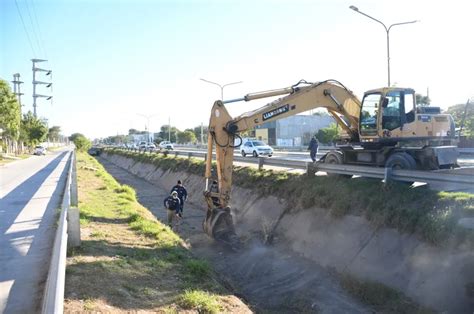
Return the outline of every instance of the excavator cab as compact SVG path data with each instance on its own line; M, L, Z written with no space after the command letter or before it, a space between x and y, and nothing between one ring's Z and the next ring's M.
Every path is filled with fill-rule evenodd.
M394 87L390 88L382 88L369 91L365 93L361 105L359 131L361 143L371 143L373 148L377 143L379 146L400 144L406 146L428 146L437 143L438 146L443 145L455 145L452 140L454 133L454 124L451 117L446 114L441 114L439 108L435 107L430 107L428 111L424 107L416 108L416 95L414 90L410 88L403 88Z
M360 116L360 124L359 128L362 141L379 142L381 138L386 139L390 138L393 131L398 129L403 130L404 125L415 122L415 90L407 88L382 88L366 92L362 102ZM405 138L408 134L404 134Z

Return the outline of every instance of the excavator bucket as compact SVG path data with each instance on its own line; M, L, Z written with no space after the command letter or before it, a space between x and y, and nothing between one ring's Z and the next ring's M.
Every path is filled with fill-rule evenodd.
M206 217L203 223L203 228L206 234L211 237L235 250L240 248L240 242L235 230L232 216L230 210L230 206L225 208L216 208L208 209Z

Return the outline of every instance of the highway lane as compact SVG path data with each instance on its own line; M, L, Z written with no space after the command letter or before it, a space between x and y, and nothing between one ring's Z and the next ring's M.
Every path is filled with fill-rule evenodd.
M39 312L43 295L43 289L49 267L50 258L55 232L56 210L60 207L61 199L66 179L67 170L66 166L70 152L65 150L59 152L49 153L45 156L32 156L28 159L16 161L0 167L0 313L30 313Z
M294 160L310 162L311 160L309 156L309 152L281 151L274 151L274 155L270 158L286 160ZM474 155L470 154L461 154L458 159L458 164L462 167L469 167L474 166ZM183 151L194 151L205 152L205 149L198 149L191 147L175 147L176 150ZM320 150L317 155L317 159L321 157L328 151L326 150ZM234 154L236 156L241 156L237 149ZM253 158L252 156L247 158Z

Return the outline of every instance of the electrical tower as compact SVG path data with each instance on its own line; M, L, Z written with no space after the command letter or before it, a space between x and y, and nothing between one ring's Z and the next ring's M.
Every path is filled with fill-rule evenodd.
M14 75L13 73L13 81L12 81L14 89L14 93L17 97L18 102L21 109L21 96L25 94L23 93L21 93L21 84L25 82L21 81L20 80L20 75L19 73L15 73Z
M52 71L36 67L36 63L45 62L48 60L40 59L31 59L31 60L33 64L32 68L33 74L33 104L34 116L37 117L36 104L36 99L39 98L45 98L48 100L52 99L53 96L44 95L36 93L36 86L39 85L47 85L45 86L52 89L52 82L48 82L38 81L36 79L36 72L46 72L47 77L48 76L52 76Z

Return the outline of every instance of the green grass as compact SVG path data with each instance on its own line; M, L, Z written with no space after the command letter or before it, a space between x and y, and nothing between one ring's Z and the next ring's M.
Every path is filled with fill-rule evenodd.
M220 295L229 293L218 283L210 266L204 261L198 260L184 247L183 242L171 229L161 223L146 209L137 202L135 191L131 187L119 184L96 160L84 153L77 153L77 159L80 215L81 227L88 230L80 248L70 250L70 261L67 268L66 300L77 299L83 300L81 310L93 311L114 310L101 308L100 300L107 300L108 304L120 309L166 309L179 312L183 309L180 304L185 304L187 309L203 312L215 313L226 306L220 304ZM74 294L71 298L71 288Z
M211 269L209 263L203 260L190 259L192 260L188 260L185 264L185 266L188 271L194 278L199 279L203 278L207 276L211 273Z
M474 235L472 231L460 228L455 224L460 217L474 216L474 194L431 191L426 187L413 188L402 184L393 184L385 187L380 180L364 178L348 179L323 176L313 177L279 171L263 170L247 167L234 167L233 184L245 188L251 189L262 196L272 195L287 200L293 211L317 207L327 209L331 215L337 218L350 214L363 216L377 227L382 226L396 228L402 232L418 234L421 239L433 244L442 245L449 242L453 237L458 241L463 241L467 240L474 245ZM105 151L110 154L115 154L133 159L138 162L150 163L164 170L181 171L203 176L205 169L204 161L192 158L179 158L154 154L146 154L112 149Z
M183 308L188 309L196 309L200 313L218 313L222 310L215 296L207 292L198 290L194 290L190 291L189 290L184 293L180 299L179 303Z

